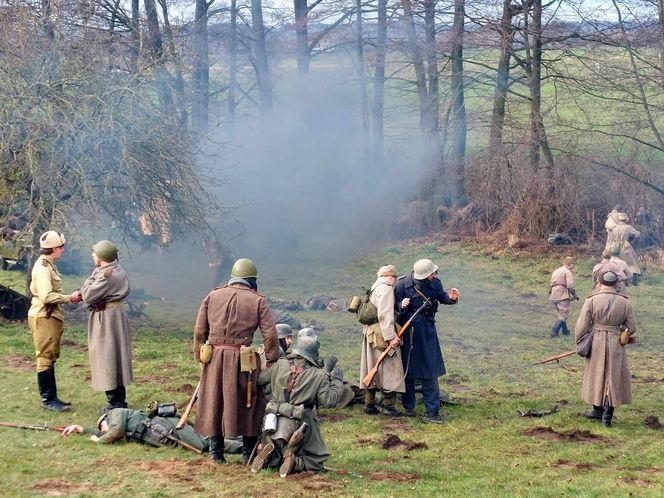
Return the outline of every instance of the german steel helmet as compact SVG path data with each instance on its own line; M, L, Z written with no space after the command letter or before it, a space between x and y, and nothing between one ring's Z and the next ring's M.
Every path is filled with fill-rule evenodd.
M300 337L294 349L293 347L293 353L305 359L315 366L319 366L319 344L316 338L310 337Z
M418 280L423 280L425 279L438 270L438 266L434 264L431 260L427 259L421 259L416 262L413 267L414 278Z
M315 330L311 327L306 327L299 330L298 335L298 341L300 338L307 337L311 337L316 339L317 340L318 339L318 335Z
M40 244L40 248L45 249L50 249L59 247L65 245L65 236L53 230L49 230L41 235L39 240Z
M258 272L256 267L252 260L244 258L236 260L231 270L231 276L241 278L257 278Z
M118 249L115 244L107 240L102 240L93 245L93 251L96 256L100 259L107 262L111 262L115 261L118 257Z
M281 323L276 325L277 334L279 339L283 339L287 337L292 337L293 333L292 328L287 324L281 324Z

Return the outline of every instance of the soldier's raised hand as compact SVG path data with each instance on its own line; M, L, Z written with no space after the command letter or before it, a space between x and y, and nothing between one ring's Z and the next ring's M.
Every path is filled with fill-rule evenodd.
M338 362L338 358L334 355L331 355L327 360L325 363L324 370L329 373L333 371L336 366Z
M458 300L459 296L459 292L457 288L452 288L448 293L449 298L455 301Z

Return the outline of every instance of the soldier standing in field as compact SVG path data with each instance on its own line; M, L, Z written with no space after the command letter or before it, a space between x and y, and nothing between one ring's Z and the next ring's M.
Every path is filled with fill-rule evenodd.
M395 406L396 397L397 393L405 393L404 373L400 347L401 342L396 333L394 286L397 279L397 269L392 265L387 265L380 268L377 273L377 279L372 285L369 300L377 309L377 321L373 325L364 325L360 374L360 379L364 379L368 372L374 368L383 351L391 346L391 355L386 356L369 386L360 385L366 389L365 396L364 413L373 414L381 413L398 418L403 415ZM376 408L376 394L378 390L382 391L382 403Z
M59 358L64 316L61 304L80 302L80 295L75 292L70 295L62 294L62 286L61 277L54 263L64 255L65 237L56 231L50 230L41 235L39 239L40 247L40 255L32 268L30 290L32 297L31 306L28 312L28 324L32 334L35 348L37 377L42 407L53 411L67 411L72 404L58 399L55 371L55 362Z
M622 205L618 204L612 210L608 215L605 224L605 228L607 232L607 240L604 248L608 250L615 241L613 230L618 223L621 215L626 217L626 215L623 211Z
M564 335L569 335L569 330L567 324L567 320L569 316L570 300L579 300L576 294L573 270L573 259L570 255L564 258L563 265L552 272L549 290L549 298L553 303L555 307L557 316L557 320L552 328L551 337L558 337L560 332Z
M195 428L197 432L209 438L209 456L213 461L224 462L223 437L243 436L242 460L247 463L260 433L260 428L267 401L262 389L258 389L257 380L261 367L256 348L251 345L255 331L259 327L263 340L267 368L279 358L279 346L276 328L266 298L257 292L257 268L251 260L242 258L235 262L231 271L231 277L226 285L213 289L201 303L194 330L194 354L196 361L201 362L200 348L208 341L213 350L210 361L202 366L198 407Z
M124 301L130 293L130 284L125 272L118 262L118 249L111 241L103 240L94 244L92 256L95 266L93 273L81 286L81 295L90 312L88 323L88 344L89 358L92 377L91 384L94 390L105 392L108 403L107 409L126 408L126 387L133 379L131 347L127 314L124 308Z
M638 285L638 278L641 274L641 270L638 261L637 254L632 245L633 241L640 236L640 232L629 224L629 218L622 212L618 217L618 223L612 230L614 243L618 245L620 258L628 265L629 269L632 273L631 281L632 285Z

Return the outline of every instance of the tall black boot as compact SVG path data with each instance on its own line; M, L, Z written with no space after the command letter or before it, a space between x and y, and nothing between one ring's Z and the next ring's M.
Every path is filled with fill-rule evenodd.
M60 412L69 410L69 407L62 404L56 399L55 390L54 378L51 374L51 369L39 372L37 372L38 385L41 399L41 406L46 409Z
M223 437L217 436L213 436L208 438L209 446L208 453L209 451L209 458L215 462L220 463L225 463L226 461L224 457L224 444Z
M243 464L246 465L250 464L250 458L254 448L258 440L258 436L243 436L242 441L242 456Z
M70 402L59 399L57 391L57 384L56 379L55 370L54 366L51 366L50 369L53 382L55 395L55 399L61 404L65 406L71 406L72 403Z
M611 427L612 423L612 419L614 411L614 406L609 406L607 402L604 406L602 417L602 423L607 427Z
M583 416L590 419L600 420L602 419L603 411L603 407L601 406L593 405L593 407L592 411L587 412L583 413Z
M126 392L125 387L120 385L114 389L106 391L105 392L108 402L107 411L116 408L127 408L126 397Z

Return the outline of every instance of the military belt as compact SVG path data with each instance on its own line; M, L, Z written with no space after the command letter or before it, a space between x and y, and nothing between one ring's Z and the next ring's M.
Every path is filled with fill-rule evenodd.
M592 327L593 332L599 332L603 331L608 332L612 332L619 333L622 327L618 325L614 326L610 325L606 325L594 324Z
M239 344L225 344L221 343L223 344L211 344L211 345L213 349L228 350L239 350L243 346Z

